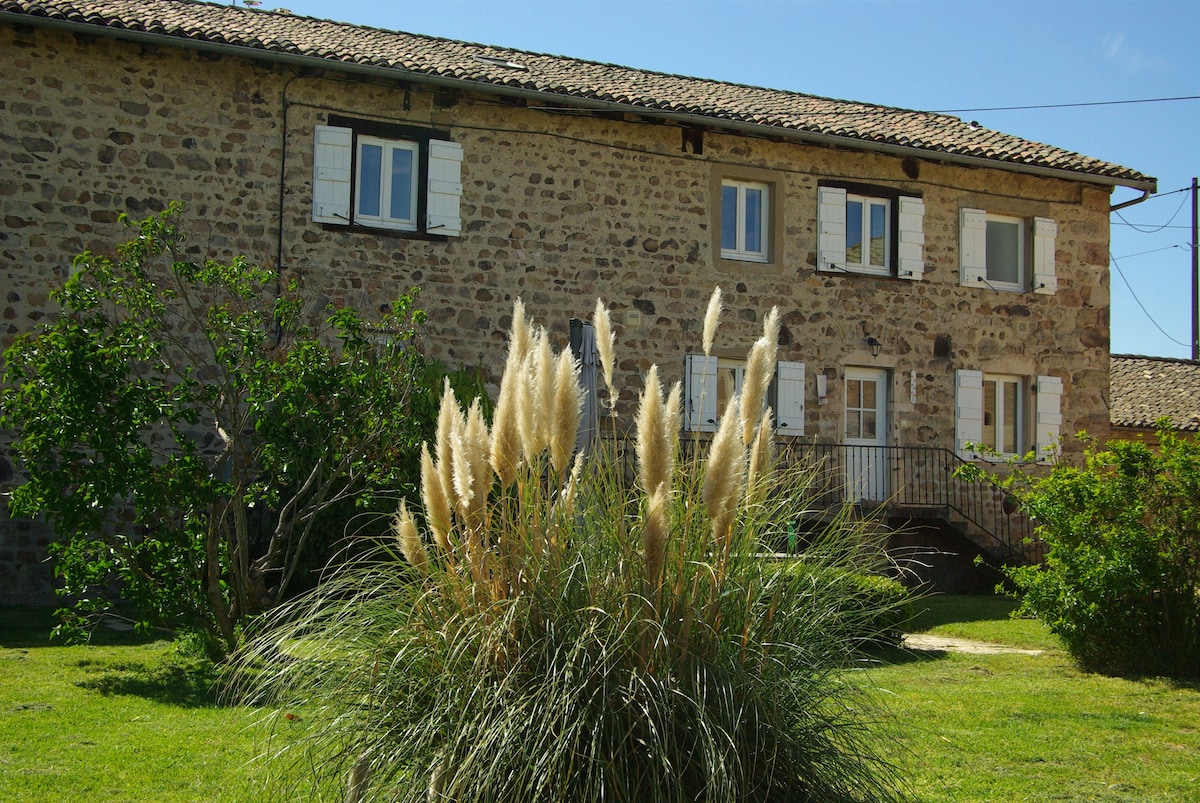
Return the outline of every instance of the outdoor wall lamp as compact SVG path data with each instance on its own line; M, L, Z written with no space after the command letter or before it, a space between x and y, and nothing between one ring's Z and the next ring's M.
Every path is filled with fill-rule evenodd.
M877 358L881 351L882 346L881 342L872 336L867 336L866 341L873 358Z

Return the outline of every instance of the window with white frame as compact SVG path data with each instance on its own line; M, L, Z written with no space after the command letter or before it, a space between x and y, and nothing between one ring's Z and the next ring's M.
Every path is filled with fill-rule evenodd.
M356 226L433 235L460 236L463 226L460 213L462 145L442 138L439 132L368 121L353 121L331 115L329 125L316 125L314 136L313 220L331 225Z
M850 184L818 187L818 242L817 271L839 273L861 273L896 277L908 280L921 280L924 272L924 201L919 197L903 195L888 188Z
M1031 291L1041 294L1055 294L1057 287L1055 256L1057 224L1049 218L1036 217L1031 219L991 213L985 210L963 208L960 212L960 247L961 281L964 285L986 286L992 289L1019 292Z
M890 236L890 201L882 198L872 198L848 194L846 202L846 269L853 271L885 274L889 272Z
M688 354L685 363L685 384L687 403L687 427L693 431L715 431L729 401L741 393L745 377L746 365L744 360L720 358L698 354ZM804 431L804 403L805 369L803 362L778 361L775 374L765 402L772 407L777 434L785 435L802 435Z
M767 263L769 258L770 185L758 182L723 179L721 183L721 209L720 232L721 256L725 259Z
M372 137L358 137L356 145L356 174L353 221L363 225L412 231L417 229L417 170L419 147L415 141L389 140Z
M1013 376L994 376L985 374L983 380L983 399L982 444L999 454L1006 455L1022 454L1028 451L1025 434L1025 392L1023 379Z
M1061 406L1063 384L1060 378L1048 375L1033 377L985 373L977 370L958 370L956 374L956 447L963 456L969 458L979 456L975 448L967 448L968 444L980 445L983 451L1003 456L1021 456L1033 450L1039 459L1049 458L1055 449L1062 425Z

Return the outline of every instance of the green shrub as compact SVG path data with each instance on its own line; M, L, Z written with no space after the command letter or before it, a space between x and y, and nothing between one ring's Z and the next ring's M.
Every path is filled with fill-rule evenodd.
M306 301L298 286L281 287L277 274L241 260L192 262L177 222L180 207L174 203L163 213L129 225L133 235L110 255L87 253L77 256L71 280L51 293L63 313L40 331L18 338L4 355L5 385L0 391L0 425L13 428L21 468L28 478L10 497L14 515L50 515L56 531L51 556L70 607L63 610L65 631L81 637L119 597L139 625L198 631L217 654L237 647L242 623L299 588L330 559L349 527L373 518L375 533L385 535L397 495L416 494L418 445L430 436L445 371L421 354L417 340L423 316L410 293L370 320L351 308L329 309L323 325L310 329L301 313ZM479 394L483 385L462 374L459 388Z
M630 487L610 438L571 460L579 420L578 367L569 355L555 355L518 305L504 377L490 431L475 408L465 412L447 395L433 449L422 454L422 519L401 508L395 547L333 577L314 593L275 612L266 629L242 655L243 694L289 713L302 709L306 731L296 739L281 731L276 754L286 766L280 797L350 786L349 799L387 801L709 803L756 801L866 801L894 799L894 775L874 754L869 709L843 670L875 623L890 621L870 605L899 606L901 601L854 574L871 570L880 550L870 534L844 516L807 550L805 575L779 571L760 554L806 503L813 474L772 468L770 415L760 403L774 368L777 317L773 312L749 358L744 395L730 402L711 444L679 449L680 388L663 395L655 368L647 374L636 424L637 479ZM594 321L610 397L613 360L607 314L600 304Z
M887 576L810 563L800 559L778 563L777 568L784 576L786 593L797 596L796 604L806 608L822 598L839 600L838 613L844 620L839 629L865 647L877 644L899 646L905 624L912 618L911 594L900 581Z
M1059 463L1046 475L1015 473L1001 483L1018 498L1037 526L1036 534L1047 546L1045 565L1005 569L1021 596L1021 612L1037 616L1062 638L1069 651L1084 667L1108 673L1200 678L1200 445L1160 425L1158 451L1139 441L1110 440L1103 451L1090 444L1082 468Z

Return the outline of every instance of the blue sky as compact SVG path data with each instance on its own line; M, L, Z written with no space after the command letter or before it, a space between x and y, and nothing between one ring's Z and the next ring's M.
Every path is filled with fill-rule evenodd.
M1200 100L1116 104L1112 101L1200 96L1200 3L1193 0L766 0L425 0L263 0L263 8L285 7L298 14L649 69L922 110L940 111L1089 103L1108 105L1014 111L953 111L992 128L1121 164L1158 178L1160 195L1112 216L1112 352L1190 357L1191 321L1191 197L1183 190L1200 170ZM1140 193L1118 188L1113 202L1132 199Z

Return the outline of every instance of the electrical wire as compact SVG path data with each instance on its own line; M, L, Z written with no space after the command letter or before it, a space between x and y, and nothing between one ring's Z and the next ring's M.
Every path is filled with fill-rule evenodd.
M1009 111L1072 108L1166 102L1173 102L1195 100L1200 100L1200 96L1181 96L1175 97L1089 102L1050 104L999 107L934 110L930 113L949 114L976 112Z
M1180 199L1180 203L1175 210L1175 214L1171 215L1170 219L1157 228L1141 228L1130 222L1119 212L1111 212L1122 219L1127 226L1131 228L1136 232L1140 232L1143 234L1152 234L1155 232L1160 232L1171 224L1180 213L1180 211L1187 202L1188 196L1184 196Z
M1113 257L1110 252L1110 260L1117 273L1121 278L1135 301L1147 318L1161 334L1173 343L1187 348L1191 348L1192 344L1178 340L1166 332L1151 315L1143 303L1141 302L1121 268L1117 258Z
M1172 245L1132 254L1125 255L1119 259L1127 259L1174 249L1186 249L1190 250L1190 245L1173 244ZM1117 258L1113 257L1114 262Z

